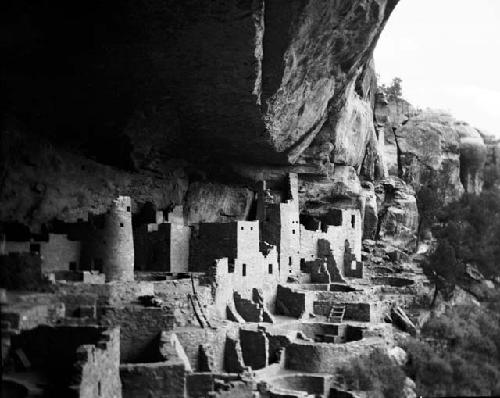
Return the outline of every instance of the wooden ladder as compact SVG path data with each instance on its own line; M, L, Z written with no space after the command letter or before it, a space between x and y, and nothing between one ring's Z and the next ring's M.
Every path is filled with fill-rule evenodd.
M333 305L328 316L328 322L335 323L341 323L343 320L345 313L345 305Z

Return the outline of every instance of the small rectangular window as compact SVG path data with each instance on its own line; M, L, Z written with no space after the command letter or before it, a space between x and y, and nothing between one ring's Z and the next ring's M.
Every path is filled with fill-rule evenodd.
M41 248L40 244L30 244L30 253L35 254L40 254L41 250Z
M271 274L273 273L273 264L269 264L268 267L268 273Z
M77 269L77 262L73 261L72 260L69 264L69 269L72 271L76 271Z
M131 211L131 207L129 206L128 205L126 209L128 213L129 212Z
M292 258L293 257L289 256L289 266L293 265L292 264Z
M120 223L120 227L123 227L125 225L122 223Z
M245 277L246 275L246 264L242 264L242 276Z
M356 228L355 227L356 218L355 215L352 215L351 218L351 222L352 228Z
M244 230L244 227L242 225L241 230Z
M292 234L295 234L297 232L294 230L292 230Z

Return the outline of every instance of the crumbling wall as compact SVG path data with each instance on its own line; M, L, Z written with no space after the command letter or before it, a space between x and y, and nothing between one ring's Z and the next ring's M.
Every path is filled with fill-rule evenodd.
M348 303L324 301L314 301L313 308L314 314L328 316L331 310L333 305L340 305L345 306L345 311L344 320L348 320L362 322L377 322L381 321L379 307L374 303Z
M330 247L336 263L340 265L344 263L346 240L352 250L352 253L357 261L361 261L362 223L362 219L358 209L336 209L336 223L339 225L332 225L333 221L328 224L325 231L320 229L313 231L306 229L304 225L300 225L300 249L301 257L308 261L311 261L319 257L318 246L319 240L326 240L330 242Z
M318 376L312 375L301 374L297 375L276 377L269 381L272 387L291 391L301 391L306 392L312 396L324 396L328 392L331 380L328 377L316 375Z
M261 239L269 244L277 246L279 258L280 278L281 282L286 282L289 275L298 273L300 270L300 232L298 198L298 175L295 173L289 173L284 184L285 192L272 192L266 188L266 181L260 182L257 204L257 216L260 221Z
M297 318L300 318L313 312L312 301L313 295L309 292L293 290L291 287L285 287L281 285L278 285L277 295L276 310L278 314L290 316Z
M65 295L93 295L97 296L97 302L99 305L120 306L126 305L137 301L138 297L146 295L154 295L154 286L152 282L144 281L128 281L124 282L117 282L102 284L93 284L77 282L75 283L61 283L54 285L54 288L61 297Z
M124 364L120 366L120 374L123 385L123 398L161 398L165 397L180 398L185 398L185 381L186 373L183 363L177 360L165 361L167 362L132 364Z
M199 278L188 279L172 280L153 282L154 291L154 295L163 301L165 307L171 311L175 318L175 325L181 327L191 325L198 326L193 307L189 299L189 295L193 296L196 291L197 300L206 316L211 319L217 315L214 304L215 304L212 294L212 289L210 285L206 285L200 284ZM194 283L195 292L193 290Z
M206 357L206 361L203 365L208 365L210 371L215 372L224 370L225 361L225 353L226 337L229 335L233 337L237 336L236 329L229 325L228 328L219 328L215 329L207 328L190 328L176 329L175 332L184 350L193 371L203 371L200 367L200 349Z
M324 373L333 374L342 366L349 363L356 358L362 357L378 347L385 347L386 342L382 339L371 338L343 344L316 343L304 342L295 342L289 345L286 350L285 369L314 373Z
M158 349L159 355L158 362L152 363L128 364L124 364L120 366L120 374L123 384L123 396L133 398L137 397L152 398L168 397L181 398L185 398L185 384L186 374L192 370L186 355L175 333L169 332L162 332L159 340Z
M233 302L233 296L234 292L238 292L243 298L251 299L252 289L257 288L262 289L265 305L270 312L274 307L276 295L276 287L279 282L279 273L277 255L277 249L274 247L265 255L259 252L250 260L242 260L238 258L234 260L234 264L229 264L227 257L217 261L215 268L215 303L218 316L222 318L226 318L226 307Z
M240 342L244 361L246 366L251 366L254 371L266 367L269 363L269 341L264 330L252 330L240 329Z
M101 335L96 345L83 345L77 348L77 361L75 365L75 370L77 374L76 378L79 382L78 385L73 386L73 390L77 391L80 398L93 398L97 397L110 398L122 398L122 388L119 369L120 359L120 333L119 328L115 328L104 331Z
M12 336L12 351L20 349L24 352L30 364L30 370L44 373L48 379L47 389L54 392L69 394L71 390L77 390L82 392L84 397L99 396L92 393L98 389L98 381L101 380L109 386L101 385L101 394L105 397L120 397L120 383L118 371L119 330L115 329L108 333L102 328L97 327L39 326L32 329L23 331L17 335Z
M172 313L162 308L152 307L128 306L126 307L108 307L104 308L101 316L101 323L104 325L115 326L120 326L121 334L120 355L121 363L158 362L158 344L161 331L172 330L174 325L174 317Z
M351 248L347 239L345 243L344 264L344 276L347 277L359 278L363 278L363 263L357 260L356 257Z
M204 397L231 398L253 398L256 387L254 380L251 376L243 374L219 373L198 372L187 375L186 388L187 397L193 398L198 397Z

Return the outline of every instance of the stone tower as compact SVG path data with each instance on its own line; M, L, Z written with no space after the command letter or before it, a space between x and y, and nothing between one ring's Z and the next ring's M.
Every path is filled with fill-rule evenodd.
M119 196L113 203L105 218L105 223L103 233L105 244L103 248L103 271L106 277L106 282L117 281L129 281L134 280L134 248L132 224L131 201L130 197L124 196Z

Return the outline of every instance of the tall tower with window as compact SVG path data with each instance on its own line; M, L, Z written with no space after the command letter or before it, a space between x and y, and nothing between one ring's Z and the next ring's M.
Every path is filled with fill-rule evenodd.
M119 196L113 202L111 208L106 215L103 233L103 271L106 277L106 282L115 281L129 281L134 280L134 247L132 225L131 198L127 196Z

